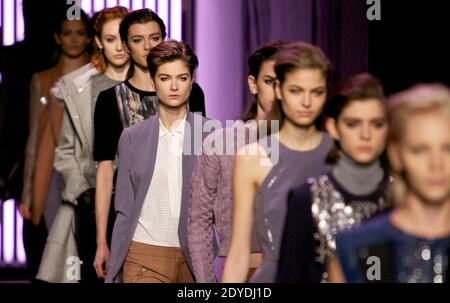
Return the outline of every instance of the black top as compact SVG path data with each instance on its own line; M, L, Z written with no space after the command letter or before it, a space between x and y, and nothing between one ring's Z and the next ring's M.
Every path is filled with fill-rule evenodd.
M114 86L100 93L97 100L94 113L94 161L114 160L116 156L118 144L123 128L117 103L117 99ZM204 93L200 86L196 83L194 83L192 89L191 95L189 99L189 110L192 112L202 112L202 115L205 116L205 110ZM126 86L138 94L141 99L146 96L156 96L156 92L149 92L140 90L134 87L127 81L125 81Z
M195 82L194 81L192 88L191 94L190 95L188 105L189 103L189 111L194 112L201 112L202 116L206 118L205 102L205 98L204 93L201 87Z

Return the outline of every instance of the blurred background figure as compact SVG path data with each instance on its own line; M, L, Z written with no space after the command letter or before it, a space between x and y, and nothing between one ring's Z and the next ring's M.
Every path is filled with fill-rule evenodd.
M251 140L255 140L258 138L250 138L250 132L257 130L259 121L267 121L269 127L272 120L278 121L279 115L273 105L276 101L274 84L276 77L274 69L275 56L279 50L286 42L275 41L266 44L257 49L248 59L248 74L247 83L254 100L249 109L243 116L242 120L245 124L236 124L232 127L217 130L205 140L203 149L204 154L200 156L193 172L193 178L188 217L188 238L194 273L197 282L204 283L214 283L220 280L225 259L228 253L231 232L232 210L233 201L232 196L232 177L235 157L240 149ZM214 260L216 252L211 242L215 237L215 231L217 231L219 241L218 264L219 270L215 270ZM258 261L260 250L253 236L251 252L256 254L252 257ZM239 132L246 131L246 138L239 139ZM233 146L233 154L226 153L226 147ZM255 270L258 264L250 264L250 270ZM217 152L217 146L222 146L221 154Z
M336 267L335 281L360 282L436 283L444 283L449 281L450 226L450 89L442 84L416 85L389 98L388 108L390 127L388 142L388 154L394 178L392 189L396 206L393 211L365 223L356 229L338 234L336 242L340 266Z
M258 151L251 153L241 151L236 158L233 173L233 215L230 248L225 264L222 282L243 282L250 278L250 282L261 283L270 283L275 281L283 227L287 209L286 200L291 188L306 181L309 177L325 174L329 168L325 161L327 155L333 144L331 138L318 126L327 97L327 83L331 63L320 49L307 43L293 42L282 46L276 55L274 68L277 78L275 84L276 101L274 105L280 108L281 118L279 131L271 133L269 142L261 140L247 145L245 150ZM253 229L261 251L258 266L252 266L251 253L252 231ZM249 267L258 267L252 276L248 277Z
M95 33L95 50L89 63L62 78L58 86L62 100L66 107L64 114L58 146L55 152L54 168L61 174L64 181L64 189L61 196L62 202L49 235L37 279L49 282L76 282L67 278L66 273L71 265L67 260L72 257L78 256L82 263L79 277L81 282L100 282L93 267L96 244L95 206L96 166L93 159L93 114L97 97L100 92L124 81L129 67L129 57L125 50L119 35L119 25L123 18L129 13L125 7L115 7L102 10L96 16L93 22Z
M327 281L332 272L336 233L377 215L389 207L390 202L388 192L389 178L384 157L388 129L387 114L383 89L379 80L368 74L358 74L341 83L328 101L325 109L326 129L335 142L335 146L328 155L327 160L332 166L330 172L316 178L311 178L304 184L292 190L288 198L288 208L281 247L277 278L277 282L316 282Z
M21 215L26 219L24 227L24 243L28 258L28 264L31 276L34 277L42 255L43 247L47 234L61 201L61 193L64 185L60 175L53 168L54 151L58 145L62 118L64 110L64 104L57 99L58 90L55 86L60 77L75 70L88 62L89 58L89 46L91 42L92 34L89 25L88 17L83 11L81 20L68 21L65 12L57 16L54 29L54 36L57 47L57 64L52 68L33 75L30 86L30 133L27 143L25 158L24 181L20 210Z

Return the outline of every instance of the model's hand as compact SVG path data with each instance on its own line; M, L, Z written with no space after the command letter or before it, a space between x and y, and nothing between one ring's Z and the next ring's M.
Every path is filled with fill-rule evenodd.
M109 269L109 264L110 252L107 244L103 243L98 245L97 246L96 254L94 262L94 266L98 277L104 279L106 278L107 273Z
M19 212L23 218L23 219L28 220L30 220L31 216L31 210L30 206L25 204L26 203L21 203L19 207Z

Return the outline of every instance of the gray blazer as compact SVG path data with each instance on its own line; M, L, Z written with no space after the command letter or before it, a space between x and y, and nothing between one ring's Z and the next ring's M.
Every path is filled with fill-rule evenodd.
M59 92L65 104L66 109L63 117L59 144L55 151L54 168L62 174L65 183L65 187L62 196L62 200L76 204L75 199L82 193L89 188L95 187L96 174L96 170L93 158L93 110L98 95L101 91L109 88L116 83L108 79L89 64L63 77L59 86Z
M78 282L71 273L73 265L70 261L78 257L75 235L75 215L74 208L78 196L87 189L95 186L95 179L96 171L93 159L92 149L93 143L93 106L100 91L111 87L114 83L106 79L106 77L88 64L63 77L59 83L57 97L63 99L66 107L62 121L59 145L55 151L54 168L62 175L65 185L61 199L70 203L61 203L49 233L38 273L37 279L49 282Z
M119 158L115 197L115 208L117 216L114 226L111 247L110 266L106 279L106 283L121 282L122 268L136 228L147 191L150 185L155 164L158 145L159 123L159 112L156 115L129 128L124 129L119 142L118 151ZM199 114L188 112L183 146L182 171L182 198L178 233L180 245L192 273L192 263L188 247L187 232L187 216L192 173L197 157L192 151L201 149L202 141L211 132L203 132L201 137L194 133L194 119L199 122L196 127L202 127L208 119L204 118ZM191 150L190 155L185 152Z

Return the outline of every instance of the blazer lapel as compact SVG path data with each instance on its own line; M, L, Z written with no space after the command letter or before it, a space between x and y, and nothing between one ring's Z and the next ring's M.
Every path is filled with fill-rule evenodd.
M154 116L149 118L148 125L144 130L140 138L136 139L136 144L140 144L142 148L139 148L138 158L133 160L133 167L136 169L144 169L144 173L142 175L142 179L138 182L136 195L135 202L134 216L139 215L141 209L152 178L156 160L158 146L159 132L159 113L157 112ZM137 216L135 221L137 222Z
M77 95L76 88L70 80L65 83L69 89L63 92L63 97L65 101L66 108L73 123L75 130L84 146L86 139L86 137L83 130L81 121L83 117L80 113L77 105L73 96Z

